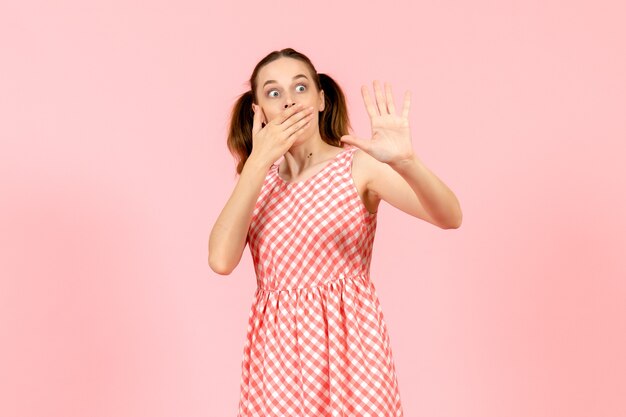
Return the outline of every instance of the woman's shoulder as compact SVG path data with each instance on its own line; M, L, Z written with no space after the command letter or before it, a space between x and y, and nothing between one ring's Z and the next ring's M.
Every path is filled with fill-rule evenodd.
M351 175L359 195L368 211L371 213L376 213L380 202L380 198L368 188L372 180L375 176L377 171L380 167L381 162L378 161L362 149L355 147L352 153Z
M375 173L380 167L382 163L370 155L362 149L357 147L353 146L352 154L352 170L353 174L368 180L375 175Z
M382 163L360 148L353 146L355 148L352 152L352 165L351 169L353 178L359 189L365 191L373 178L378 174L376 174L380 169Z

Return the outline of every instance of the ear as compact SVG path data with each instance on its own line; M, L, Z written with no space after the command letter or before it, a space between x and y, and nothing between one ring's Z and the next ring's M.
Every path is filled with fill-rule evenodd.
M319 108L319 110L320 112L324 110L325 108L325 103L324 92L322 89L320 92L320 96L321 104Z

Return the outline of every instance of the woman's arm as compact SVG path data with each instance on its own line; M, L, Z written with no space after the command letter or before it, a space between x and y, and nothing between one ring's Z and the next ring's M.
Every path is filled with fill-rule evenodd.
M371 140L366 140L350 135L341 136L341 141L354 145L364 151L364 155L354 156L359 160L363 160L367 174L367 189L378 200L382 199L403 211L427 221L444 229L459 228L462 222L462 212L458 200L452 191L431 171L419 159L413 149L409 124L410 92L406 91L401 115L396 114L393 96L390 85L386 82L384 93L379 81L374 80L375 103L370 96L366 86L362 86L361 90L366 108L371 120L372 134Z
M229 199L217 219L211 231L209 241L209 254L208 259L209 265L214 272L223 275L229 275L239 263L245 247L248 230L250 225L254 208L269 168L250 156L247 160L242 170L237 183Z
M459 228L462 222L462 211L458 200L450 188L422 163L416 155L404 161L388 164L380 162L366 153L356 151L354 165L364 163L363 169L367 176L367 190L380 200L384 200L393 206L413 216L426 221L443 229L454 229Z
M244 165L237 183L230 197L215 223L211 232L209 240L209 265L213 271L223 275L229 275L239 263L246 243L246 239L254 208L270 166L275 161L289 149L313 119L314 111L313 107L305 108L300 104L285 108L281 113L262 127L262 113L258 105L253 104L254 115L252 133L252 150Z

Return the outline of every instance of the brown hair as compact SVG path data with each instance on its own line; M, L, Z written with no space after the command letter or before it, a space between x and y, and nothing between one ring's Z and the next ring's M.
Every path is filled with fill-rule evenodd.
M254 112L251 104L257 104L256 90L258 73L263 66L282 57L297 59L305 63L309 70L317 87L318 91L323 90L324 94L325 107L319 118L319 129L322 140L334 146L342 147L341 136L349 134L351 128L344 94L341 88L329 75L317 72L307 56L291 48L287 48L272 52L259 61L253 71L249 81L250 90L239 96L232 109L230 124L227 141L228 150L236 157L238 163L236 168L237 174L241 173L244 165L252 150L252 132Z

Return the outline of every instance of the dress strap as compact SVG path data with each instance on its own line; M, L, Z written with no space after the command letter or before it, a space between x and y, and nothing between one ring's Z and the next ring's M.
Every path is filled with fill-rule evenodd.
M351 171L354 154L359 148L355 146L349 144L350 148L349 148L345 151L344 155L342 155L343 160L343 164L342 164L345 170L350 171Z

